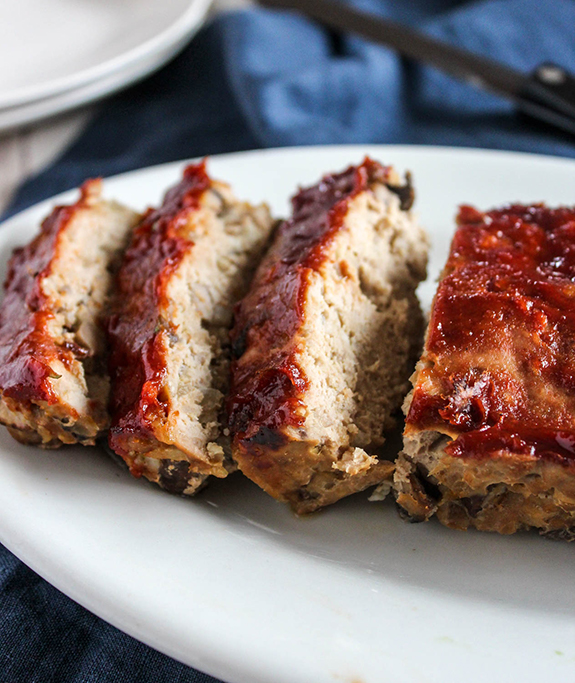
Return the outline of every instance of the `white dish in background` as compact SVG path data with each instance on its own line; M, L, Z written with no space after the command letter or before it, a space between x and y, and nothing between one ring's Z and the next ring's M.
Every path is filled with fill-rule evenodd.
M163 52L155 54L127 67L116 71L104 77L74 89L65 91L56 95L21 105L0 110L0 132L7 131L14 128L25 125L74 109L115 93L146 77L163 66L183 48L188 41L190 36L184 36L179 43L172 45ZM208 4L212 0L199 0Z
M81 604L123 630L171 656L232 683L478 683L504 681L571 683L575 677L575 565L572 546L523 533L512 537L449 530L434 522L412 526L399 519L391 503L367 503L367 494L359 494L306 519L298 519L240 475L213 483L193 501L170 496L126 474L100 450L73 448L47 453L15 443L3 429L0 434L0 540L38 573ZM457 204L465 202L486 208L512 201L574 203L575 163L568 160L499 152L438 148L360 146L356 147L282 149L214 157L208 165L212 175L230 181L239 197L268 201L277 215L287 212L287 199L297 185L315 182L321 174L359 161L365 153L414 174L418 210L433 239L430 279L420 292L427 307L453 232L453 218ZM106 194L141 208L156 201L178 177L182 164L171 164L127 174L105 181ZM0 248L4 264L12 248L32 236L53 202L46 202L9 220L0 231Z
M55 100L80 88L93 94L81 98L81 103L93 100L141 78L162 64L187 42L202 24L210 4L210 0L120 0L111 3L96 0L6 0L0 4L0 63L10 66L0 71L0 112L12 120L11 127L21 111L23 123L32 121L29 107L50 100L50 114L56 113ZM109 83L109 90L96 86L99 81Z

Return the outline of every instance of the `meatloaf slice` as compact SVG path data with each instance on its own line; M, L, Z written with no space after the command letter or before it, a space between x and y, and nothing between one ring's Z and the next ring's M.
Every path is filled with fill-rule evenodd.
M394 464L378 458L386 430L394 426L393 413L400 408L421 343L423 320L414 290L425 275L428 240L410 210L413 194L409 181L403 186L395 171L367 158L361 165L323 178L318 185L300 191L293 199L293 216L279 227L273 245L258 270L249 293L238 307L231 341L237 358L232 365L232 382L228 405L233 455L242 471L272 496L288 503L298 513L309 512L390 478Z
M113 277L112 272L139 216L121 205L101 199L101 182L93 179L82 186L80 199L74 205L57 207L43 223L40 234L28 245L15 251L10 261L5 286L5 296L0 309L0 420L19 441L50 448L73 443L94 444L96 439L108 426L107 402L109 391L109 381L103 360L105 346L100 317L108 304Z
M186 168L181 183L167 192L162 207L147 213L136 230L118 275L116 302L107 327L111 349L110 370L113 381L111 409L113 418L109 436L110 448L126 462L134 476L143 476L172 492L192 495L209 475L224 477L233 469L227 437L221 425L222 402L228 386L229 338L233 305L245 292L270 232L272 222L266 205L255 206L236 200L227 185L211 179L203 163Z
M482 213L468 206L461 209L451 251L433 305L424 351L413 379L414 389L407 401L404 451L399 458L395 478L397 501L407 516L415 521L426 520L434 513L444 525L459 529L475 528L507 534L533 527L543 533L571 539L575 533L575 209L517 205Z

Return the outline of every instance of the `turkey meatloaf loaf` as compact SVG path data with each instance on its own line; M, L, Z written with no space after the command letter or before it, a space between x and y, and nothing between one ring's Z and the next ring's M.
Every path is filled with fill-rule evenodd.
M406 403L407 416L404 449L398 460L395 482L398 503L410 519L421 522L434 514L447 526L459 529L471 527L508 534L531 526L544 533L572 540L575 530L575 209L538 206L511 206L483 213L467 206L461 209L451 250L434 302L424 350L415 375L413 392Z
M269 236L272 222L266 205L255 206L236 200L227 184L210 179L203 163L187 167L180 183L168 192L161 207L148 212L136 230L118 275L115 305L108 323L108 336L111 349L110 368L113 384L109 446L126 462L133 476L143 476L174 493L193 494L209 476L224 477L233 469L225 427L222 423L223 398L228 386L229 338L233 304L244 294Z
M19 441L50 448L73 443L93 444L108 426L107 407L109 384L105 363L105 342L101 318L109 301L115 268L139 215L119 204L101 199L101 182L93 179L82 186L80 199L74 205L57 207L43 223L40 234L28 245L15 251L9 264L4 297L0 310L0 420Z
M378 458L386 431L394 425L393 417L408 390L408 380L420 350L424 323L414 289L425 276L428 240L410 210L414 194L409 181L404 185L392 169L367 159L360 165L323 178L318 185L300 191L293 199L293 216L279 227L272 246L258 270L250 291L237 308L232 343L235 355L228 406L233 455L243 473L280 501L288 502L297 513L309 512L390 478L394 464Z

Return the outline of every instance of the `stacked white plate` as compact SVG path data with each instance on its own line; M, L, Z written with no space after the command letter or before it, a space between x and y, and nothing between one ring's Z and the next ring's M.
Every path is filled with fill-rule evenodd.
M0 6L0 132L81 106L115 92L144 77L164 64L184 47L203 22L211 0L115 0L111 2L100 0L2 0Z

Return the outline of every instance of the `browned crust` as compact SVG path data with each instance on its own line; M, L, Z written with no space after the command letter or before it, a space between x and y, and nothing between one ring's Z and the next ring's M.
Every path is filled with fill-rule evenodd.
M350 200L375 182L382 182L399 195L402 209L407 210L414 200L410 180L405 187L390 184L391 170L367 158L360 167L351 167L341 175L325 177L323 184L301 191L293 200L294 216L279 226L272 246L257 272L248 295L238 304L231 339L236 360L232 364L232 382L228 402L228 409L233 456L242 472L278 500L289 503L296 513L306 513L391 478L394 464L380 460L362 472L353 475L333 470L333 456L322 452L320 444L307 440L303 427L307 378L297 359L298 331L302 325L303 307L312 271L320 268L330 244L342 227Z
M344 497L392 479L395 468L394 462L382 460L363 472L351 477L344 472L333 472L333 457L328 453L322 453L318 444L307 441L289 441L281 445L276 442L265 444L250 444L247 448L242 441L235 444L234 457L240 465L242 472L270 495L280 501L287 502L297 514L305 514L313 512L321 507L332 504Z
M452 528L462 530L473 527L483 531L493 531L503 534L511 534L524 529L534 528L545 534L568 540L575 538L575 468L566 469L564 465L527 455L521 456L503 452L493 455L487 460L453 458L444 452L445 437L438 433L424 432L421 440L408 439L398 459L394 482L397 503L411 521L427 521L434 513L441 523Z
M177 495L189 496L193 495L203 488L209 479L209 475L198 473L191 463L185 460L157 459L135 454L128 457L122 457L112 450L106 440L102 445L110 456L121 466L125 467L138 478L143 477L154 484L158 485L167 492Z
M8 265L8 272L4 286L5 294L0 310L0 421L6 425L14 438L23 443L35 444L47 448L55 448L65 444L82 443L91 446L109 423L105 405L92 401L89 414L81 415L69 405L63 404L53 383L58 378L51 366L55 361L68 366L83 362L89 354L87 350L75 343L57 344L50 333L49 326L54 314L54 304L42 289L42 280L50 275L60 248L60 239L77 213L89 207L92 199L100 195L101 185L100 180L91 180L84 183L79 200L72 205L55 207L50 216L45 219L36 238L26 246L15 250Z

